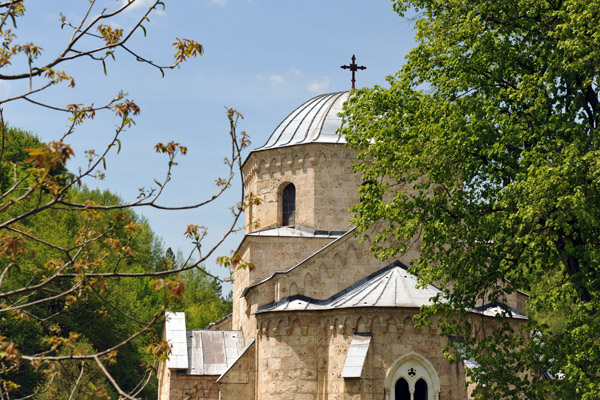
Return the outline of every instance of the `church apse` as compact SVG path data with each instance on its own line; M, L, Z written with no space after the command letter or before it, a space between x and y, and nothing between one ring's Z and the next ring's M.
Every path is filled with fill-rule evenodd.
M236 252L244 261L252 264L254 268L234 270L233 310L230 330L221 331L224 346L233 355L220 375L210 377L218 386L218 399L302 400L381 399L430 400L468 398L463 362L451 366L441 352L449 338L440 336L437 327L415 327L413 319L419 308L440 291L433 285L421 286L407 267L418 255L420 248L417 242L404 254L384 262L371 256L369 240L360 241L350 223L349 207L359 201L358 187L363 183L362 177L351 172L356 153L344 146L344 138L336 134L341 122L338 114L349 92L337 92L318 96L307 101L282 121L265 144L250 153L243 165L245 192L261 200L247 209L245 235ZM171 395L168 400L183 399L183 389L174 387L192 382L205 388L204 398L213 398L215 386L205 385L209 378L196 372L167 365L161 375L161 392L179 390L182 396ZM479 321L478 332L494 327L497 309L472 310L469 315ZM208 347L194 348L192 340L189 349L198 364L213 357ZM522 296L513 298L510 305L517 311L525 308ZM527 317L516 313L510 321L517 328ZM238 337L234 353L228 345L231 335ZM187 331L188 337L197 337L197 331ZM201 338L213 336L202 331Z

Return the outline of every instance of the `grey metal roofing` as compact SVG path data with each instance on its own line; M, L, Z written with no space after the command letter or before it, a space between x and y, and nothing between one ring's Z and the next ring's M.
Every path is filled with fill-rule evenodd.
M344 308L371 307L401 307L418 308L426 304L430 304L430 298L442 292L432 284L422 288L418 287L416 276L407 272L407 267L400 262L396 261L325 300L314 299L309 297L300 295L292 296L259 308L257 312L276 311L322 310L328 310Z
M265 145L259 148L255 149L255 151L308 143L344 143L344 138L336 132L341 126L342 120L338 115L342 110L343 103L348 99L349 91L319 95L309 100L297 108L283 120L270 136Z
M185 315L182 311L176 313L166 312L165 336L172 349L167 362L167 368L183 370L189 375L220 375L228 369L238 358L242 354L244 341L242 331L190 330L185 330Z
M358 332L353 335L351 343L346 358L341 377L345 378L361 378L362 373L371 340L372 334L370 333L360 333Z
M243 349L243 336L241 331L225 331L203 330L187 330L188 359L188 366L186 372L187 375L221 375L237 360Z
M166 312L165 317L165 339L171 347L171 352L167 361L167 368L176 369L186 369L188 365L187 340L186 336L185 313L181 312Z
M337 238L345 234L348 231L339 231L315 230L300 226L290 227L289 225L284 227L277 227L267 228L249 233L248 236L291 237L303 237L326 238Z
M430 284L425 287L419 285L416 276L408 272L406 266L398 260L391 264L368 276L325 300L315 299L301 295L290 296L279 301L258 307L257 313L279 311L321 311L339 309L367 307L388 307L419 308L424 305L431 304L431 299L435 296L442 293L438 288ZM471 311L492 317L506 310L508 306L498 303L480 307ZM526 318L515 310L511 310L514 318Z

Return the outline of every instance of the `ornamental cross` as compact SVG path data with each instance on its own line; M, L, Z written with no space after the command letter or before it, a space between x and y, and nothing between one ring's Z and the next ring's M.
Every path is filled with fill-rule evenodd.
M364 66L358 66L355 62L356 58L354 54L351 59L352 63L349 65L342 65L341 68L344 69L350 69L352 73L352 81L351 79L352 85L352 89L355 89L355 72L358 70L364 70L367 68Z

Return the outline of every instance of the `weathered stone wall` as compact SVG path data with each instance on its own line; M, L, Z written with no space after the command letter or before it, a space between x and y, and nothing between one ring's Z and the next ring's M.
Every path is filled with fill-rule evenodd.
M259 335L257 351L258 360L257 383L257 399L306 400L316 399L318 391L318 380L320 372L318 356L320 350L319 341L322 337L318 331L319 327L316 323L310 323L291 316L276 318L266 320Z
M169 396L170 388L171 371L166 368L166 361L162 361L159 365L157 376L159 384L158 393L158 400L170 400Z
M197 400L204 399L219 400L219 389L216 382L218 376L204 376L177 374L178 372L165 368L160 371L160 381L161 385L159 389L159 400Z
M230 314L223 318L219 321L214 322L208 325L209 326L205 329L214 330L233 330L232 327L232 314Z
M414 329L412 319L416 309L355 310L333 312L271 313L258 315L259 332L257 349L258 365L257 375L258 399L298 399L305 400L328 399L352 399L371 400L384 398L384 380L394 361L405 354L416 352L433 365L439 376L441 399L455 399L467 397L463 367L458 364L452 365L442 356L441 349L448 340L439 336L435 328ZM371 343L361 378L343 379L341 375L352 337L355 332L372 332Z
M258 282L276 272L288 269L322 248L333 240L329 238L319 238L246 236L237 252L245 262L250 262L254 265L253 269L242 269L234 271L233 308L232 326L234 330L242 330L246 342L255 335L255 325L252 313L256 311L258 303L249 303L242 296L243 290L250 285Z
M261 204L253 206L246 211L246 224L248 232L281 225L281 204L280 200L283 189L288 183L293 183L296 189L296 217L295 224L313 229L324 230L347 230L350 220L349 207L358 201L357 187L362 183L360 175L352 173L351 165L355 159L355 152L340 144L327 144L314 143L310 144L279 148L266 151L252 152L244 164L245 184L246 192L261 199Z
M295 237L265 236L246 236L243 244L240 248L244 261L253 263L254 268L250 270L242 270L238 272L248 275L248 284L254 284L266 278L275 272L286 270L295 265L333 241L333 238Z
M220 400L247 400L255 399L255 384L256 370L255 366L256 360L256 343L253 343L240 357L236 362L218 381L220 392Z
M369 249L368 241L361 242L351 233L321 251L313 257L306 260L287 273L279 274L250 290L246 298L248 304L261 306L291 296L299 294L318 299L326 299L391 263L394 260L381 261L375 258ZM404 255L396 259L408 266L411 260L418 256L419 246L415 245Z
M243 330L244 339L246 343L250 338L242 328L242 321L246 321L248 319L246 313L246 299L241 296L245 288L249 286L250 275L250 271L243 269L233 271L233 294L232 317L232 329L237 330ZM237 253L245 260L249 259L250 250L247 246L243 246L238 249Z

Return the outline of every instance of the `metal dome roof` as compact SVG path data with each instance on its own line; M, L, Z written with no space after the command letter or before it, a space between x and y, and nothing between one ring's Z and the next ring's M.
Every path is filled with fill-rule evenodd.
M300 144L313 143L344 143L344 138L336 132L341 126L342 120L338 115L342 110L343 103L348 99L349 91L321 95L314 97L303 104L286 117L273 132L267 141L265 145L254 150L263 150Z

